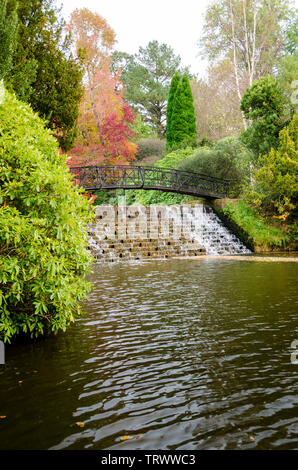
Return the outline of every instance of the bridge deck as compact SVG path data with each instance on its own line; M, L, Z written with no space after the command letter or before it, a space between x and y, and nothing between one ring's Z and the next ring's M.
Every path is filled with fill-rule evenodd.
M229 181L201 174L173 169L167 169L155 167L129 166L123 165L117 165L113 166L91 166L71 167L70 170L75 176L81 186L87 191L104 189L140 189L149 190L151 189L208 198L212 199L225 197L229 197Z

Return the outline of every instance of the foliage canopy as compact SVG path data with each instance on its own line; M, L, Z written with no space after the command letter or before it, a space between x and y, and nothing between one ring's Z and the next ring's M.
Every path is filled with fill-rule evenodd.
M0 338L9 341L18 334L29 333L33 337L49 332L63 331L80 311L77 302L83 299L87 292L89 285L84 278L89 269L91 258L87 249L87 240L86 225L93 218L88 201L72 183L72 178L65 163L66 157L60 154L57 143L49 130L45 129L43 121L26 104L19 102L11 93L6 93L4 103L0 105L0 306Z

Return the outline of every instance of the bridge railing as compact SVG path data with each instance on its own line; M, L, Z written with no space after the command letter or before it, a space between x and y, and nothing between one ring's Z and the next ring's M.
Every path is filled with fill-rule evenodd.
M167 168L136 166L116 165L114 166L91 166L71 167L70 170L76 177L79 181L79 185L84 187L87 190L124 188L125 189L155 189L163 191L168 191L197 196L204 196L213 198L228 197L229 193L229 181L202 174Z

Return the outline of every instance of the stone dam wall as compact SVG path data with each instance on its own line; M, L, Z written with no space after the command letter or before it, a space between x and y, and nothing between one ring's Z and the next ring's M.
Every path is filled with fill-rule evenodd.
M90 250L97 261L111 262L128 260L163 259L178 257L200 256L206 254L206 251L199 242L192 238L185 236L181 222L182 208L167 206L146 207L134 206L97 206L94 223L88 227Z

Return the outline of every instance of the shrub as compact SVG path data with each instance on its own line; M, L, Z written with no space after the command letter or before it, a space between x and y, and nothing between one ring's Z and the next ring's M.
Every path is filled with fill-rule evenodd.
M144 205L157 204L179 204L185 201L193 199L194 198L189 196L167 192L163 192L156 190L130 190L126 191L127 199L127 204L140 204ZM157 162L154 166L162 168L177 168L180 162L191 157L193 154L193 150L194 149L190 148L183 149L177 150L166 155Z
M297 179L298 169L298 116L296 115L288 126L281 131L279 135L279 146L277 150L272 148L268 154L259 159L260 167L254 172L254 187L247 194L248 200L269 214L277 212L284 221L290 215L291 215L297 206L298 196L298 183Z
M239 195L244 184L246 184L249 174L249 164L251 157L250 153L236 138L227 137L214 144L213 147L203 147L198 150L196 150L192 158L181 161L178 168L181 170L197 172L211 176L231 180L231 196L235 197Z
M141 160L146 157L151 156L161 156L163 152L165 149L165 141L159 138L147 138L145 139L141 139L136 142L138 149L136 156L137 160Z
M87 200L74 185L66 163L66 157L59 154L58 144L49 130L45 130L43 121L33 112L29 106L19 102L14 96L6 93L4 103L0 105L0 274L0 338L9 341L18 334L24 333L36 337L47 332L55 332L66 329L67 325L81 312L77 302L83 299L88 291L89 285L84 278L89 269L89 264L92 259L87 249L87 240L86 225L92 218L92 212Z
M279 247L283 247L289 242L289 236L283 231L271 225L263 218L256 214L254 210L244 201L240 201L235 204L228 201L224 208L224 214L233 221L247 233L255 246L260 246L266 248Z
M185 161L190 158L194 155L194 151L192 147L188 147L180 149L171 152L166 155L159 160L155 165L156 167L167 168L177 168L179 164L183 161Z

